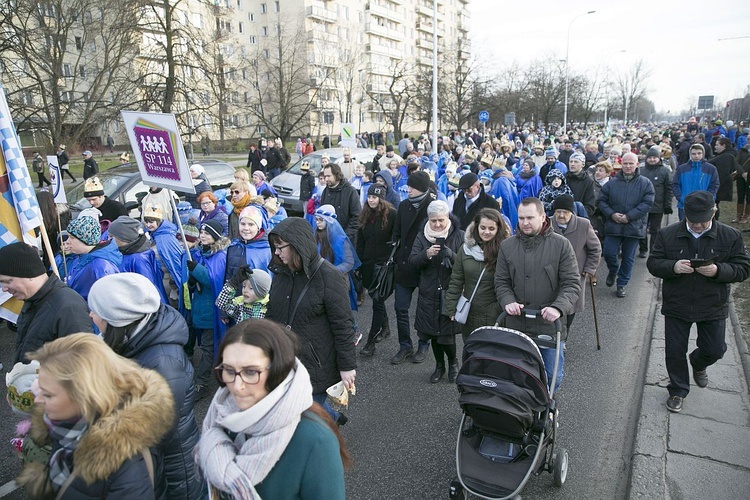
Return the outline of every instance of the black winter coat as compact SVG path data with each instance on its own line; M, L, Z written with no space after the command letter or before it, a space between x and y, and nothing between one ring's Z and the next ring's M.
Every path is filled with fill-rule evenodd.
M335 208L338 221L351 241L355 244L358 225L358 218L361 211L361 206L359 194L346 180L342 180L336 187L326 187L321 196L320 205L330 204Z
M122 215L128 216L128 213L124 205L120 202L111 198L105 197L105 199L101 206L98 208L102 215L101 214L100 220L107 220L111 222L115 220Z
M565 174L566 178L566 183L573 193L574 200L583 204L589 219L592 217L596 208L596 197L594 185L595 181L583 170L576 174L569 171Z
M727 148L721 153L716 154L710 162L716 167L719 177L719 188L716 195L716 201L732 201L733 197L733 184L732 173L737 170L738 163L737 158L737 151L733 148Z
M300 191L299 200L303 202L307 202L312 196L313 191L315 188L316 179L314 173L309 171L302 174L300 178Z
M261 151L257 149L255 150L250 150L248 153L248 159L246 167L247 168L251 169L251 173L254 173L256 171L264 171L264 170L260 162L262 158Z
M291 324L292 329L299 339L299 358L309 372L313 388L313 394L322 393L329 387L341 380L339 371L349 371L357 368L354 340L353 318L349 298L349 281L347 276L339 271L330 263L318 255L316 243L308 221L297 217L289 217L274 227L269 234L278 236L293 247L302 259L303 270L293 271L275 258L269 267L273 274L266 317L283 325ZM300 303L292 320L291 313L307 281L311 283ZM275 245L270 238L271 251L275 254ZM313 274L316 264L322 260L319 269Z
M99 173L99 168L97 162L91 157L84 160L83 176L84 180L94 176Z
M730 284L743 281L750 276L750 261L740 231L714 220L710 229L697 240L688 232L685 221L678 222L660 230L657 234L647 262L648 270L655 276L663 279L662 288L663 305L661 311L663 315L679 318L686 321L706 321L726 318L728 314L727 300L730 294ZM674 269L675 262L682 259L714 259L718 269L717 276L710 278L696 272L685 274L675 274Z
M393 248L389 243L392 241L394 224L397 212L395 208L391 208L388 213L387 218L387 222L384 227L380 219L368 221L368 223L358 229L356 246L358 256L362 264L359 270L361 274L364 288L369 289L372 284L375 263L383 263L387 261Z
M283 167L284 163L280 153L275 147L270 147L272 148L268 148L265 154L265 158L267 162L266 166L267 172L273 171L271 170L275 169L279 169Z
M477 213L483 208L491 208L500 211L499 203L482 189L480 191L478 199L470 206L468 212L466 209L466 199L463 191L456 197L453 208L453 215L455 215L459 222L459 228L464 231L472 221Z
M634 238L643 238L645 234L647 221L647 215L653 204L654 198L654 187L649 181L639 174L637 168L631 181L627 181L621 171L604 185L601 189L598 201L598 206L605 218L605 235ZM628 217L629 222L624 224L617 223L610 217L615 213L622 213Z
M89 318L89 310L85 300L81 296L58 279L56 275L52 274L36 294L25 300L17 321L16 346L16 351L13 363L28 363L25 355L38 349L46 343L73 333L86 332L93 332L91 320Z
M648 179L652 183L655 192L654 203L648 213L672 213L673 192L672 190L671 171L669 167L663 165L660 160L660 163L652 166L647 163L638 169L641 176Z
M162 304L157 312L123 347L121 355L136 362L143 367L154 370L166 379L175 401L175 422L169 432L162 441L159 447L164 457L164 472L167 482L168 498L183 499L200 499L201 484L199 475L196 471L192 451L199 439L199 432L194 412L195 389L193 379L193 367L183 348L188 339L188 327L183 317L172 307Z
M413 245L418 234L423 230L424 224L427 219L427 206L437 198L434 193L429 191L416 209L408 199L401 202L398 207L393 232L393 242L399 241L399 247L395 255L396 269L396 283L409 287L416 288L419 283L419 272L410 266L409 261Z
M454 261L458 252L464 241L464 231L457 227L457 218L451 217L452 226L446 239L445 245L439 254L432 258L428 257L426 251L434 244L429 242L424 234L424 223L415 241L409 260L411 266L420 273L418 299L415 320L415 328L420 334L432 337L436 337L459 334L461 324L450 320L449 316L443 315L445 305L442 301L449 286Z

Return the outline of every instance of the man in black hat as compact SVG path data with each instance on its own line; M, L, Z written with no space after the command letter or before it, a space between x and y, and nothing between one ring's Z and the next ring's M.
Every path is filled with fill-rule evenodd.
M486 193L476 174L472 172L468 172L462 176L459 182L459 188L461 192L456 198L453 208L453 213L460 221L460 229L465 230L474 218L477 213L483 208L491 208L500 211L500 207L497 201Z
M694 381L700 387L706 387L708 383L706 368L722 358L726 350L725 327L731 283L744 281L750 274L750 259L739 231L714 219L716 210L713 194L703 189L686 195L684 204L685 220L673 224L659 231L647 262L648 269L655 276L663 279L662 289L663 303L661 312L665 317L665 357L669 378L667 408L673 412L681 411L684 398L688 395L690 387L687 358L688 341L692 323L697 325L697 347L689 356Z
M63 283L54 274L48 275L45 267L35 248L22 242L18 242L0 248L0 284L3 291L24 302L23 306L17 320L17 328L16 351L13 363L26 362L25 355L40 348L43 344L73 333L93 331L86 301L76 292Z

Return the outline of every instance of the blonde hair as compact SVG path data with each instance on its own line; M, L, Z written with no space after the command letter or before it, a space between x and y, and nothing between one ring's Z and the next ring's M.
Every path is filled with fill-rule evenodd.
M46 343L37 351L27 354L27 359L39 361L41 368L61 385L66 391L70 399L77 404L83 417L89 422L109 415L120 406L125 393L130 392L135 388L145 392L146 380L140 373L144 369L134 362L118 355L99 337L90 333L77 333Z
M234 182L230 187L230 190L241 190L249 193L251 197L257 196L257 191L254 185L250 184L249 180L243 180Z
M235 169L234 174L235 179L236 179L248 182L250 181L250 177L246 169L242 168L239 168Z

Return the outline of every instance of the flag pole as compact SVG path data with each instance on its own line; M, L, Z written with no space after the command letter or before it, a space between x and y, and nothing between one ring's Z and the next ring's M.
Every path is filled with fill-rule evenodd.
M55 261L54 255L52 249L43 219L40 219L40 231L45 250L46 250L52 270L57 277L60 278L59 270Z

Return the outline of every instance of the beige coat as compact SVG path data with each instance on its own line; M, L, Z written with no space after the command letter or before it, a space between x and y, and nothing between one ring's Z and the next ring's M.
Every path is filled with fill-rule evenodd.
M584 274L585 273L595 276L600 262L601 254L601 245L590 223L587 219L573 215L565 229L561 228L555 219L551 218L553 228L555 232L562 235L569 240L573 248L581 277L581 292L574 308L574 313L580 312L584 309L585 303L585 290L588 279Z

